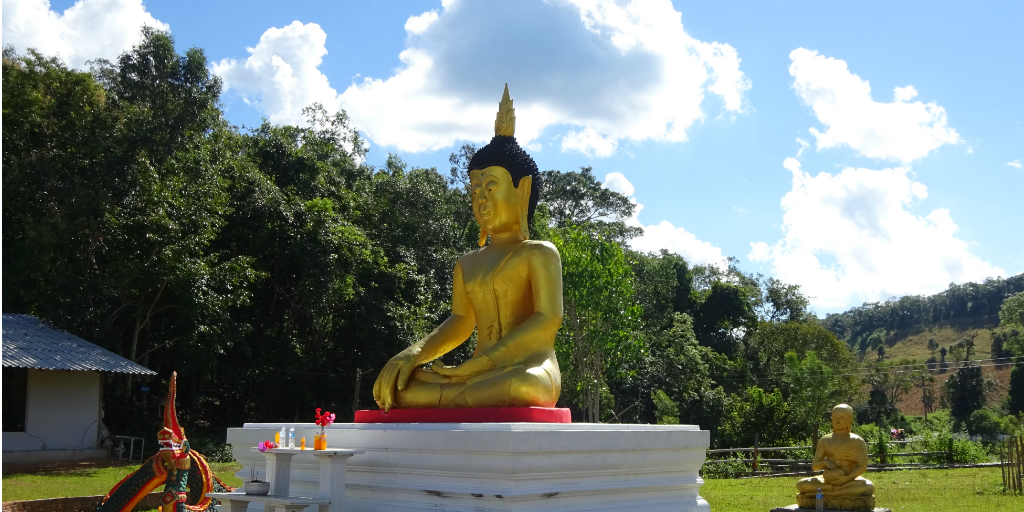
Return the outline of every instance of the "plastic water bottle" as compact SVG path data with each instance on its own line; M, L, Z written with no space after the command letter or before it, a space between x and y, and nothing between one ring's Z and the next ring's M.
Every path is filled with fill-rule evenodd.
M290 449L294 449L295 447L295 430L294 428L290 428L288 434L288 448Z
M824 510L823 505L823 495L821 490L819 486L816 493L815 506L815 511L820 512Z
M279 433L280 435L280 441L278 444L279 448L286 448L288 440L286 427L282 426Z

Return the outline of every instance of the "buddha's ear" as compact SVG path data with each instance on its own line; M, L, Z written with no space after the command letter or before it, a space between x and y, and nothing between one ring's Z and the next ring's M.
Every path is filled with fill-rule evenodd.
M517 187L519 217L521 232L525 239L529 239L529 231L528 216L531 190L532 188L532 176L527 175L521 179Z
M487 241L488 235L484 228L481 226L480 234L478 244L481 247L485 246Z

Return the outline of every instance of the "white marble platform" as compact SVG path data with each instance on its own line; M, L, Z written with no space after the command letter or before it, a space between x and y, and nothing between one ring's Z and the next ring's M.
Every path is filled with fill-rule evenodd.
M703 481L699 476L710 434L693 425L549 424L532 423L422 424L399 423L395 424L336 424L327 429L329 448L365 450L347 461L345 510L360 511L590 511L674 511L709 510L708 504L698 493ZM295 427L297 437L306 436L308 445L319 428L312 424L249 424L228 430L227 441L232 444L235 457L245 466L237 475L246 479L253 464L265 475L265 458L250 449L259 442L271 438L282 427ZM316 496L319 466L311 452L297 454L292 461L291 496Z

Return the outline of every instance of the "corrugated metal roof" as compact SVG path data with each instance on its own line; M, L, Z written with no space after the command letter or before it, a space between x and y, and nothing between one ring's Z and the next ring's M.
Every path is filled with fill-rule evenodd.
M156 375L156 372L64 331L59 330L30 315L14 314L2 314L2 367L16 367L55 370L89 370L135 374Z

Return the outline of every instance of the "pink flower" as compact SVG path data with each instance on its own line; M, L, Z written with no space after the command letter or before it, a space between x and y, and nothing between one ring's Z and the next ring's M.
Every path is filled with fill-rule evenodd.
M328 411L324 411L321 413L322 409L317 407L315 417L315 424L319 426L324 427L331 425L335 421L336 415Z

